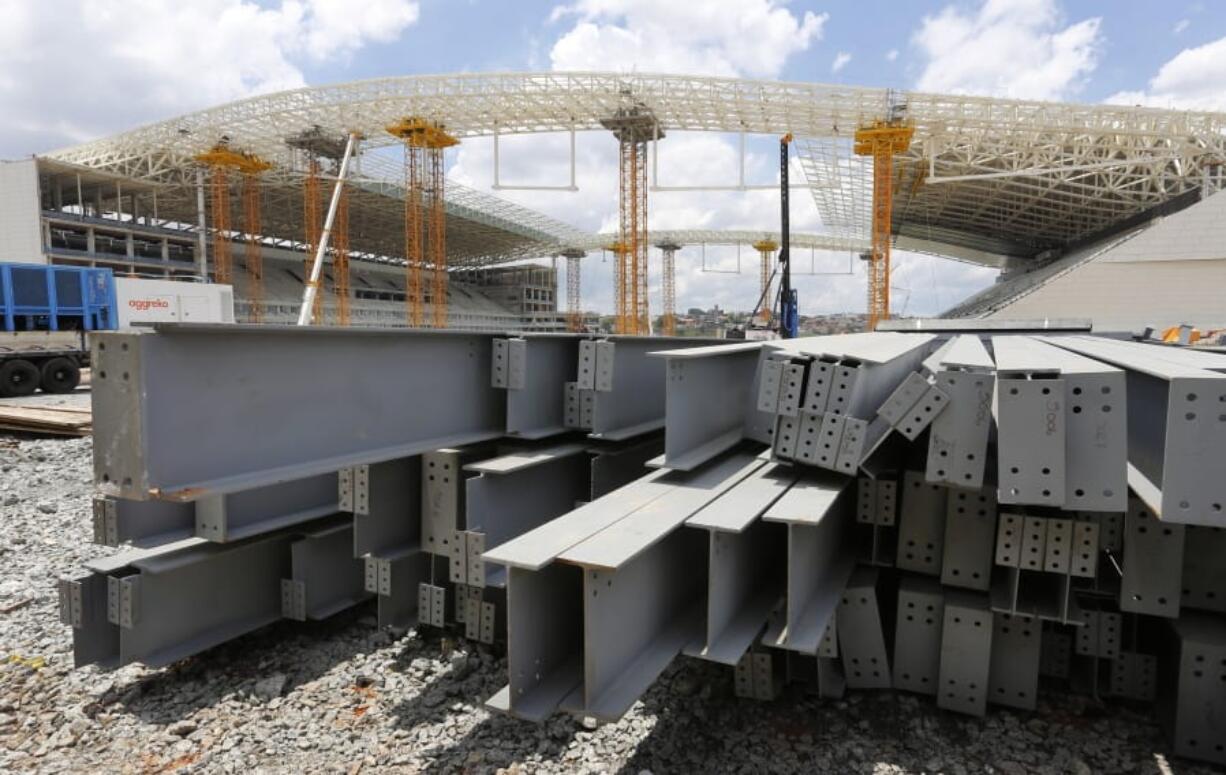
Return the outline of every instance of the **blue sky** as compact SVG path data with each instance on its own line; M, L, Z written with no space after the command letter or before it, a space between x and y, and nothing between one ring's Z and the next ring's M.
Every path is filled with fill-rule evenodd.
M370 77L465 71L577 69L730 75L1013 97L1226 110L1226 4L1209 2L1095 2L1068 0L837 1L731 0L673 3L656 0L227 0L132 0L111 5L84 0L0 0L0 158L14 158L74 143L255 93ZM616 163L611 138L590 133L580 137L579 194L504 192L503 196L588 229L610 228L615 221ZM759 194L658 194L652 200L652 228L774 228L778 219L774 196ZM896 254L895 304L914 314L933 314L994 280L994 272L929 257ZM735 173L734 140L725 136L675 135L661 144L661 183L728 181ZM742 275L702 273L696 249L679 256L679 305L748 307L757 293L747 254ZM508 142L503 151L503 180L553 184L567 176L564 138L542 136ZM802 312L862 310L864 279L859 269L853 276L800 278ZM493 181L490 144L478 138L449 153L449 179L486 190ZM583 276L584 298L592 308L609 308L609 264L593 255ZM765 181L774 177L774 146L764 140L750 144L749 177ZM822 228L813 202L796 196L793 218L798 231ZM710 250L707 263L726 269L737 265L734 251ZM818 269L843 267L847 256L817 255ZM87 57L63 57L63 51L88 51Z

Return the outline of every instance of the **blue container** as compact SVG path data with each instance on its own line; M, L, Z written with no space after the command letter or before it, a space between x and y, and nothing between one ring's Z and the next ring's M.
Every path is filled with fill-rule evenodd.
M111 269L44 265L0 263L0 321L6 331L111 330L117 328L117 304L113 275Z

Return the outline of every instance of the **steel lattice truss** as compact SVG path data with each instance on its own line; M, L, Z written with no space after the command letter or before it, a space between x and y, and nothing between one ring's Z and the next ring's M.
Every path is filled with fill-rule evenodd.
M269 178L292 179L296 171L286 138L317 127L331 133L360 132L367 150L397 142L383 127L408 115L443 122L448 132L461 138L538 132L600 130L600 121L627 105L642 105L656 117L662 130L779 134L790 131L802 141L799 154L822 215L836 236L857 237L853 228L868 213L862 185L834 178L856 173L841 157L856 126L884 117L889 103L906 103L905 116L916 125L915 141L897 165L894 229L897 235L1006 255L1028 256L1090 235L1199 186L1204 174L1226 159L1226 115L1114 106L1030 102L815 84L642 74L542 73L534 74L476 74L388 78L283 92L227 104L50 154L54 158L138 179L169 184L187 184L194 157L223 139L276 164ZM502 211L504 216L549 237L529 248L541 254L571 241L540 216ZM378 209L373 201L353 202L355 218L366 205ZM355 250L374 255L382 250L355 243ZM397 192L385 188L377 196L393 199Z
M668 245L686 246L695 245L722 246L750 246L762 240L779 242L781 238L779 232L742 230L653 230L648 232L648 244L653 246ZM826 234L792 233L790 237L790 247L798 249L862 252L869 246L867 240L841 237ZM570 247L586 251L604 249L617 241L618 236L614 232L587 236Z

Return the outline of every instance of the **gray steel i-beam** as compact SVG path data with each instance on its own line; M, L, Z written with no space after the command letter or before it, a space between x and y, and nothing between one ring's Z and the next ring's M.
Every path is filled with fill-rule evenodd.
M662 428L665 424L666 363L663 359L648 356L661 351L692 347L705 341L681 337L636 337L614 336L595 342L595 368L593 378L591 437L609 441L621 441ZM580 354L580 388L585 390L582 369L587 360Z
M677 349L658 353L667 360L666 376L665 447L663 467L675 470L689 471L708 461L746 438L746 427L754 424L757 407L757 383L761 348L759 343L738 344Z
M505 568L485 563L481 555L575 508L576 504L587 499L590 489L590 466L585 444L568 444L516 453L465 465L465 470L476 475L466 480L465 517L466 551L461 555L452 550L452 578L475 588L506 585Z
M786 530L783 526L762 521L758 518L791 488L797 477L785 468L767 464L686 520L686 526L709 531L709 543L706 636L703 642L687 648L687 655L725 664L736 665L755 641L786 590L784 569L786 565Z
M290 544L291 575L281 581L282 616L299 621L324 619L360 603L369 597L364 588L364 574L363 561L354 557L352 553L354 527L351 521L308 532Z
M567 430L566 413L566 384L577 371L580 336L568 334L525 334L513 338L493 340L492 386L506 391L506 435L527 439L538 439L563 433Z
M203 494L195 501L133 500L103 496L95 497L93 504L95 542L109 546L118 546L125 543L148 547L164 544L194 535L218 543L236 541L335 513L339 510L336 473L326 473L300 480L283 482L243 491L221 494Z
M138 499L159 498L193 500L204 494L233 492L501 436L505 427L505 396L489 384L493 334L349 328L327 329L273 326L160 324L149 330L95 334L92 338L95 482L102 494Z
M800 478L764 515L761 519L785 523L788 529L787 590L786 613L769 627L762 640L762 644L807 654L817 655L823 635L835 613L842 592L854 568L852 545L854 518L854 489L848 479L833 475Z
M353 557L361 557L368 554L381 554L412 546L419 546L421 540L422 464L420 455L344 468L340 473L338 484L340 510L353 514Z
M1221 462L1226 456L1226 373L1172 363L1159 347L1114 342L1096 337L1046 337L1048 343L1122 368L1126 372L1128 485L1163 522L1226 527L1226 477L1221 476Z

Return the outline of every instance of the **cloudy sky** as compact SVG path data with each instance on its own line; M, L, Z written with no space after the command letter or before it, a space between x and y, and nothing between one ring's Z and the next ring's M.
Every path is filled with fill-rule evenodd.
M369 77L467 71L596 70L681 73L800 80L1035 99L1109 102L1195 109L1226 110L1226 7L1215 2L1105 3L1070 0L851 0L832 2L769 0L578 0L567 5L545 0L128 0L0 0L0 158L19 158L251 94ZM579 137L578 193L507 192L503 195L587 229L610 229L616 224L616 159L612 137L590 132ZM777 228L777 197L768 192L748 193L657 193L651 201L651 228ZM994 272L938 259L896 253L894 302L896 312L932 315L993 280ZM732 270L739 264L734 251L690 248L678 255L678 306L750 307L756 294L756 270L748 252L741 256L742 274L704 272L701 267ZM660 184L729 183L736 175L736 139L718 135L674 134L660 145ZM567 138L538 136L505 141L502 151L503 182L560 183L568 177ZM803 312L859 311L864 307L864 276L856 260L853 275L824 274L798 278ZM490 144L474 139L449 152L449 177L483 189L493 181ZM592 254L583 275L585 306L609 309L611 262ZM771 140L749 142L748 176L757 183L773 180L776 151ZM799 253L796 268L830 274L847 270L847 255ZM807 196L794 197L794 229L819 230L821 221Z

